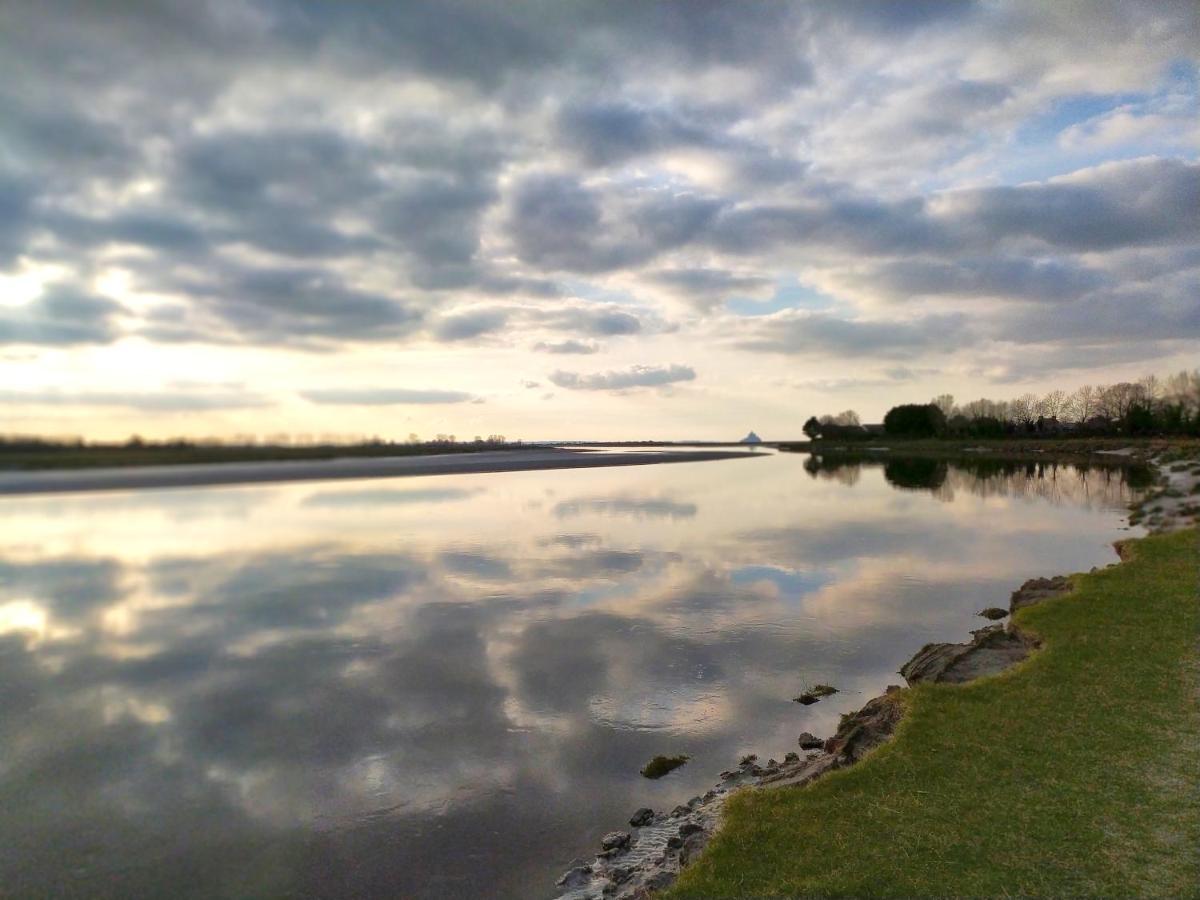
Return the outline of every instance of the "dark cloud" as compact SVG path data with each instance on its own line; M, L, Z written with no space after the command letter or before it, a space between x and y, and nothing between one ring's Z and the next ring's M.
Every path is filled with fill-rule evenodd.
M424 310L393 297L348 286L333 272L320 268L234 268L209 272L209 277L185 275L174 280L171 287L192 297L194 314L215 316L217 326L187 317L193 323L183 332L196 339L229 340L228 330L243 338L317 344L347 339L386 340L411 334L423 324Z
M126 310L112 299L93 294L68 283L60 283L46 288L38 298L20 306L0 306L0 344L23 344L57 346L112 343L119 335L115 320Z
M737 273L717 269L700 268L665 270L651 273L648 279L671 290L694 307L703 311L712 310L735 296L762 296L773 287L772 279L758 275Z
M1176 159L1149 158L1109 163L1068 176L1039 183L954 192L946 197L946 217L986 247L996 241L1032 240L1068 251L1098 251L1153 244L1194 243L1200 239L1200 218L1195 212L1200 206L1200 164Z
M368 388L352 389L312 389L300 392L300 396L312 403L324 405L358 405L451 404L470 402L474 397L470 394L456 391L388 388Z
M744 324L743 335L736 342L743 349L792 355L799 354L840 357L910 357L963 343L969 336L967 317L960 314L922 316L908 320L851 320L823 313L789 311L758 318Z
M558 269L584 273L605 271L642 264L671 249L679 247L700 236L720 210L721 202L689 191L666 189L638 189L605 194L582 184L575 176L558 174L529 176L515 187L507 229L523 261L553 270Z
M0 400L12 405L46 406L113 407L148 413L198 412L212 410L261 408L273 405L272 401L251 391L223 389L185 389L148 392L86 391L65 391L46 389L34 391L0 391Z
M594 343L571 339L558 342L539 342L533 346L533 350L554 354L580 354L584 355L597 353L600 347Z
M1073 300L1111 283L1111 276L1104 272L1066 260L991 256L965 258L952 261L912 258L888 261L866 269L859 281L863 287L879 294L901 299L924 296L944 296L1056 302Z
M613 306L596 308L580 306L567 306L552 311L534 312L530 318L552 329L581 334L590 337L608 337L632 335L643 331L643 323L638 316Z
M442 341L456 341L470 339L500 330L508 322L509 311L497 309L485 309L465 312L445 317L436 324L433 330L434 337Z
M719 142L704 128L680 118L672 110L647 108L628 103L603 103L599 104L570 104L559 114L558 127L562 138L567 145L577 151L589 165L600 166L618 163L642 154L684 145L711 146Z
M642 387L664 386L675 383L691 381L696 378L695 370L688 366L674 364L667 366L635 366L625 371L610 371L605 373L583 374L561 371L556 371L549 376L549 380L559 387L575 390L624 390Z

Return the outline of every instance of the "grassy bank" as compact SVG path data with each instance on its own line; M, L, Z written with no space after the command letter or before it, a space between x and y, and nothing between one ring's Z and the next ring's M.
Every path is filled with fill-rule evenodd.
M669 897L824 896L1200 896L1200 533L1195 528L1135 542L1127 563L1075 578L1076 592L1017 613L1016 623L1042 637L1045 647L1023 664L998 676L963 686L923 685L907 691L908 713L895 738L859 765L800 789L750 791L730 801L722 828L697 863L685 870Z

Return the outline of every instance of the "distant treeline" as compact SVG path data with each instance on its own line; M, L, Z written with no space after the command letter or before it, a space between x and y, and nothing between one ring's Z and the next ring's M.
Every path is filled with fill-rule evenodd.
M1030 392L1012 400L979 399L959 406L951 394L942 394L928 403L899 405L890 409L881 425L862 425L852 409L834 416L811 417L802 428L810 439L866 440L880 436L997 438L1016 435L1091 436L1126 435L1200 435L1200 368L1163 378L1151 375L1137 381L1098 386L1086 385L1070 393L1058 389L1041 396Z
M395 442L376 438L353 443L329 441L317 443L250 442L244 438L227 441L216 439L192 440L182 438L151 442L135 435L124 442L87 442L83 440L61 440L28 436L0 436L0 469L47 469L230 462L331 459L337 457L368 457L401 456L432 453L459 453L521 447L521 442L509 442L501 435L477 437L472 441L458 441L451 435L438 435L435 439L422 441L414 434L405 442Z

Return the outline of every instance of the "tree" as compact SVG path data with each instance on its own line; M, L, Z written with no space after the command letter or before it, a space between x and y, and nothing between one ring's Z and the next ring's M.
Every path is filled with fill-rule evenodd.
M811 416L804 424L802 429L804 434L811 440L815 440L819 435L821 430L819 422L815 416Z
M1013 420L1020 426L1027 428L1032 425L1038 415L1037 407L1040 401L1036 394L1028 393L1010 402L1010 413Z
M927 404L909 404L893 407L886 415L884 419L885 432L891 435L920 437L935 436L942 433L946 426L946 419L940 408L932 403Z
M1057 418L1064 414L1067 404L1067 394L1061 390L1055 390L1046 394L1042 399L1040 405L1040 413L1045 416Z
M1068 402L1067 409L1067 415L1075 421L1081 423L1085 422L1096 414L1099 390L1091 385L1084 385L1077 389Z
M859 416L854 410L845 410L833 418L833 423L837 425L846 426L859 426L861 423Z
M953 395L947 393L939 395L932 400L932 404L939 408L945 418L949 419L955 413L955 400Z

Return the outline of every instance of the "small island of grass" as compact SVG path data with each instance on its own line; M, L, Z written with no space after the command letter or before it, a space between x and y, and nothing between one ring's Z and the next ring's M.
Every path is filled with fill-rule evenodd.
M657 779L682 766L690 759L687 755L667 756L660 755L655 757L642 769L640 774L649 779Z

